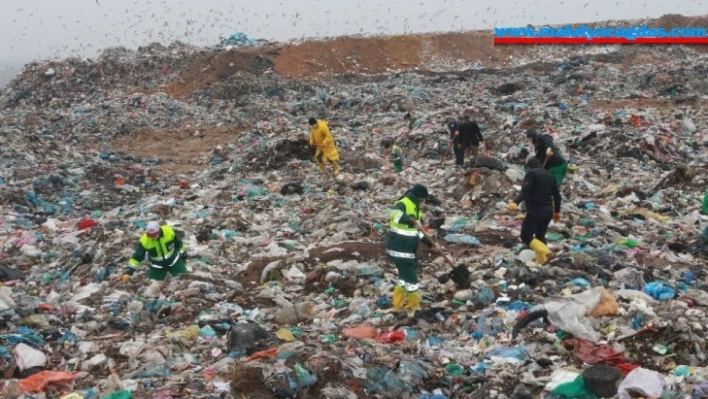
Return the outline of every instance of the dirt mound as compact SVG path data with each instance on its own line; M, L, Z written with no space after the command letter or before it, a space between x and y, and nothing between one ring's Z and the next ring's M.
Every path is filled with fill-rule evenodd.
M677 14L668 14L650 22L653 26L662 27L666 29L675 28L691 27L706 28L706 16L698 17L688 17ZM687 45L686 47L690 48L695 51L702 53L708 53L708 47L704 45Z
M424 42L421 37L413 36L393 36L380 38L360 38L344 37L323 41L313 41L283 47L275 61L276 71L282 75L295 77L306 76L324 72L332 74L342 74L347 72L377 74L403 69L417 67L421 62L420 55Z
M667 14L657 19L650 21L651 25L658 27L662 27L666 29L681 27L705 27L705 17L691 17L683 16L679 14Z
M120 151L146 159L153 157L159 159L161 163L154 168L174 174L191 172L200 164L204 162L202 158L212 152L214 156L218 156L216 146L225 145L234 139L240 131L240 126L224 126L222 127L195 127L176 130L144 130L116 138L111 144L111 150Z
M231 385L233 396L238 399L244 398L253 399L269 399L273 397L273 394L265 387L265 383L262 371L258 367L254 367L238 364L233 369Z
M186 97L197 91L202 90L239 72L246 72L256 75L261 75L273 66L273 59L277 54L277 50L270 47L244 48L235 51L209 52L201 54L193 59L189 66L181 73L179 77L170 83L165 90L170 95L177 98Z

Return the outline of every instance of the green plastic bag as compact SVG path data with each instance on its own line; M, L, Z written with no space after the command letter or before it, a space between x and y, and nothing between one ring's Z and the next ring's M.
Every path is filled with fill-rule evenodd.
M708 215L708 191L705 192L702 205L702 212L706 215Z
M578 376L574 381L558 385L551 393L553 395L562 397L566 399L599 399L589 388L586 384L582 376Z
M132 396L133 397L131 392L127 390L118 390L120 391L116 391L109 393L109 394L102 397L101 399L132 399Z

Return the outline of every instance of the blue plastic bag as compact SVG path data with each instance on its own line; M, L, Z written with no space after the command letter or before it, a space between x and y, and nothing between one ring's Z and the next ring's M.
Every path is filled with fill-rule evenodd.
M661 283L652 282L645 285L643 291L654 298L660 301L666 301L670 299L673 299L676 293L674 289Z
M475 304L483 307L488 305L494 302L496 298L496 294L494 292L489 286L484 286L479 289L475 295L474 302Z
M583 287L588 287L590 286L590 282L583 278L580 277L573 279L571 282L573 285Z
M481 242L475 237L465 234L449 234L444 237L446 241L454 243L460 243L480 247L482 246Z
M520 346L518 347L511 348L503 346L499 346L494 348L484 356L490 358L492 357L511 358L519 360L525 360L527 356L524 348Z

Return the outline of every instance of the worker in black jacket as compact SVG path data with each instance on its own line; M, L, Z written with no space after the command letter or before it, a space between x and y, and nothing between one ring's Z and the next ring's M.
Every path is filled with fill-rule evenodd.
M471 154L475 158L479 156L479 149L480 145L484 145L484 139L478 124L474 121L470 121L468 116L465 116L462 123L452 122L448 125L451 131L451 141L446 152L446 155L452 147L454 149L457 166L463 166L465 155L469 156Z
M465 155L475 157L479 157L479 147L484 145L484 139L481 133L481 130L477 122L470 120L469 116L465 115L462 122L458 126L458 130L464 144L465 151Z
M561 196L553 175L546 171L536 157L529 156L526 162L527 173L524 178L521 191L514 201L510 202L506 208L510 211L516 211L521 202L526 201L527 212L522 224L521 233L521 240L537 254L536 263L542 265L548 262L551 252L546 245L545 235L551 220L558 223L560 216Z
M563 157L560 150L554 142L553 137L548 134L541 134L532 128L526 131L526 135L535 148L535 156L541 163L553 176L559 189L560 188L568 169L568 163Z

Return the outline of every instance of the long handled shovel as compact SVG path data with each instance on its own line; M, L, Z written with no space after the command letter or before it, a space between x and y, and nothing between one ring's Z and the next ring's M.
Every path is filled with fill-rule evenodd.
M462 264L456 266L446 253L436 243L436 249L438 253L442 256L445 261L452 269L448 274L449 278L459 287L464 288L468 288L470 285L470 273L466 265ZM431 237L421 228L419 230L423 235L426 238L431 242L435 243Z

